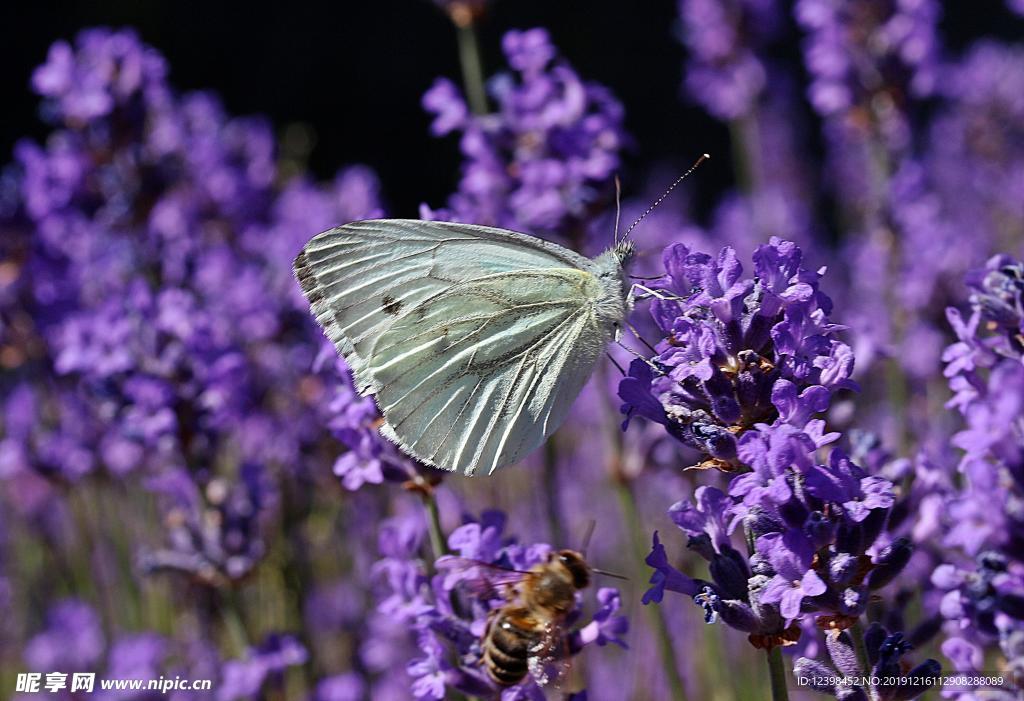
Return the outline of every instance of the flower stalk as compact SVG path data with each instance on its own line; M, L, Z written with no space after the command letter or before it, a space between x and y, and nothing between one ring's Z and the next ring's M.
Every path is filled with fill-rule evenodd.
M775 701L788 701L787 675L784 660L779 646L774 646L767 652L772 700Z
M864 675L870 677L872 668L865 640L863 626L859 618L849 630L853 642L859 665ZM878 701L878 694L876 688L870 682L866 687L870 701Z
M473 21L468 21L457 25L457 36L460 65L468 104L473 114L478 115L486 114L488 110L484 77L478 39Z
M433 488L428 488L421 491L422 499L426 512L429 538L434 559L428 562L428 568L432 575L434 566L433 561L449 553L440 520L439 510Z
M678 669L670 632L661 607L653 606L644 607L655 636L662 665L671 694L671 698L685 701L687 697L684 684ZM627 481L616 479L616 490L630 537L632 553L643 553L647 546L647 535L642 531L634 492ZM642 563L635 570L643 571Z

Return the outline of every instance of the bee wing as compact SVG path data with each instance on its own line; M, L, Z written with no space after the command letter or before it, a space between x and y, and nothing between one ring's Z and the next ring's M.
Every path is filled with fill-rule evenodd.
M507 590L535 573L525 570L518 570L480 560L455 556L444 556L436 561L436 568L446 574L445 586L451 588L457 584L468 590L470 594L482 599L491 598L507 598Z
M566 629L562 620L551 620L544 624L541 634L536 644L531 649L527 664L531 676L538 685L545 686L554 682L556 686L558 681L567 677L570 672L573 658L569 644Z

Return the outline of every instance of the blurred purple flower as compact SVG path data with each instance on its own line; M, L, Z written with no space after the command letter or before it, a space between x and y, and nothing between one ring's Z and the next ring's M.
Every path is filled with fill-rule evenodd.
M424 206L422 216L499 226L541 233L575 235L591 214L591 208L606 195L619 162L619 152L625 139L621 104L602 86L585 82L559 57L545 29L507 32L502 43L507 60L515 73L496 76L490 83L490 91L497 105L496 113L472 117L461 94L450 81L439 79L423 98L423 106L436 117L431 130L438 135L459 131L464 162L458 191L450 198L447 209L434 212Z
M307 651L294 637L286 635L271 635L258 646L249 650L245 658L238 660L230 660L224 663L220 683L217 692L217 701L230 701L254 696L269 681L279 684L283 673L287 668L305 663L307 659Z
M30 639L24 650L25 664L32 670L47 672L58 670L67 672L80 671L93 671L104 654L105 640L99 617L87 603L73 599L66 599L53 605L47 613L45 629Z
M298 470L299 456L316 437L313 398L282 389L311 385L309 372L319 335L305 317L288 261L309 233L351 217L379 214L375 179L365 168L344 172L331 187L319 188L298 177L278 184L270 128L260 120L228 118L214 97L204 94L177 95L166 85L163 59L129 32L84 31L73 45L59 41L33 79L56 128L43 147L24 140L17 145L14 175L22 203L10 231L23 253L15 270L15 297L4 296L0 319L23 309L31 313L33 357L18 361L25 372L39 361L65 377L71 390L62 402L81 401L82 428L61 452L103 456L106 468L119 475L144 466L155 471L174 464L209 465L220 447L231 444L241 451L240 459ZM24 465L42 470L45 428L41 423L21 439ZM75 458L60 471L73 479L100 466Z
M934 570L930 581L943 594L940 606L947 636L942 648L959 672L972 673L980 668L979 657L986 652L1002 654L1012 669L1024 664L1024 648L1018 643L1024 626L1024 561L1020 554L1020 544L1024 538L1024 443L1019 428L1024 411L1020 398L1024 388L1024 346L1020 342L1024 312L1024 263L1001 254L990 259L984 268L968 274L971 314L966 324L955 308L947 313L959 339L943 355L953 397L948 404L961 412L967 426L950 439L951 446L962 451L958 481L946 491L947 509L942 523L946 560ZM967 699L986 692L970 687L959 689L956 698Z
M783 19L783 8L772 0L732 0L725 2L710 0L682 0L679 4L683 27L682 38L690 53L685 82L687 91L715 117L725 120L730 120L748 116L767 84L768 71L759 53L777 34Z
M314 697L315 701L360 701L364 698L366 691L365 681L358 675L353 673L347 673L325 678L318 682Z

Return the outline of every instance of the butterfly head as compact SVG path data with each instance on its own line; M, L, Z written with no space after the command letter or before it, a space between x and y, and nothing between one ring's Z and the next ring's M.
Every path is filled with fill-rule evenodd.
M632 240L626 239L617 242L612 250L621 267L625 270L636 254L636 245Z

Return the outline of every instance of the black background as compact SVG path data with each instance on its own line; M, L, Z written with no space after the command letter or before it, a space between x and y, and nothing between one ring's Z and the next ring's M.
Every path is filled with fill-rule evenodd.
M148 2L144 0L108 0L88 3L4 3L0 13L0 94L4 97L0 149L7 161L14 142L22 136L43 137L47 128L38 120L38 101L29 88L30 70L44 60L49 43L90 26L133 27L169 61L171 83L179 90L210 89L220 94L230 114L265 114L278 130L293 122L310 126L316 138L309 165L323 179L347 163L364 162L380 173L391 215L413 216L420 201L440 206L455 185L459 158L455 138L435 139L428 134L429 119L420 106L420 97L438 75L460 81L455 32L447 17L428 0L339 0L329 3ZM728 154L728 131L682 97L681 84L685 52L679 42L676 3L666 0L496 0L479 29L486 74L503 67L499 37L509 28L547 27L562 53L584 78L608 85L626 106L627 127L634 139L623 175L627 191L642 181L642 167L659 162L681 170L701 152ZM952 55L984 33L1012 41L1022 37L1024 22L1007 11L999 0L946 3L940 31ZM695 184L699 201L709 202L733 181L729 158L716 158ZM776 56L799 70L799 32L791 25ZM812 152L820 148L813 128L807 134Z

